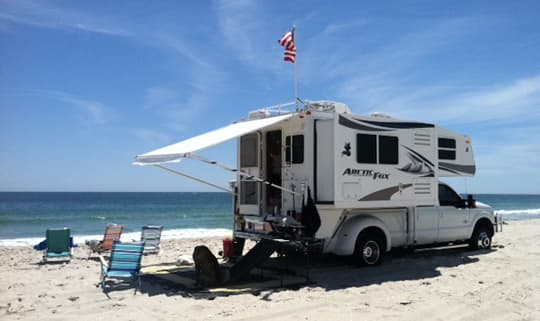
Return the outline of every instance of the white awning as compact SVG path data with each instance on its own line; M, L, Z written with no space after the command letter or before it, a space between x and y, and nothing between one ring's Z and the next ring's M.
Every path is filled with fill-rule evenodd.
M190 154L244 135L272 125L285 120L297 114L292 112L292 114L282 115L267 118L238 122L188 139L171 145L166 146L144 154L136 156L134 164L139 165L152 165L171 162L179 162L182 158L189 157Z

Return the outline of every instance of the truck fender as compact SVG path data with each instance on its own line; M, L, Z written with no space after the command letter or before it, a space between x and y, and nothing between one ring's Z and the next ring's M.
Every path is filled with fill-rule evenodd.
M382 220L370 215L359 215L348 218L343 224L336 234L335 246L332 252L338 255L353 255L357 238L360 233L367 228L372 227L379 228L384 234L386 238L386 251L391 250L391 238L388 230Z
M476 215L475 216L473 220L474 223L469 227L469 233L468 231L469 239L473 235L475 228L480 220L488 220L491 224L492 227L494 223L494 222L492 218L489 215L489 213L485 213L481 212Z

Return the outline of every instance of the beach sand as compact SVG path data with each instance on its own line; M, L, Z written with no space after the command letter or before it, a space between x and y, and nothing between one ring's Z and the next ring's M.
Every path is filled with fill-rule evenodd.
M73 260L67 264L40 264L42 254L29 247L0 247L0 320L6 320L254 320L506 320L540 320L540 220L511 221L494 239L492 251L469 251L462 248L441 249L390 255L382 266L371 268L358 268L339 260L331 264L314 262L310 274L313 283L296 289L279 289L217 297L211 299L190 297L181 291L172 291L159 284L143 281L142 292L134 293L133 288L113 290L106 295L96 285L99 278L99 261L87 259L87 249L83 246L75 248ZM193 246L206 243L216 254L221 247L220 239L164 240L160 256L144 256L143 265L173 262L181 255L191 256Z

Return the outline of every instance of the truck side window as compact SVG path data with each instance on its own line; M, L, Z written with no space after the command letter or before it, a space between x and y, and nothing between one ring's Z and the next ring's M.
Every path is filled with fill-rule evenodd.
M447 186L439 184L439 200L440 206L455 206L460 203L461 199L457 193L453 190Z

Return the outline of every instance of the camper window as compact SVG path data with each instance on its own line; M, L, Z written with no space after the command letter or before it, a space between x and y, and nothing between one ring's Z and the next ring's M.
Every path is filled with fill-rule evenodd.
M247 167L257 167L257 146L258 138L257 134L249 134L241 137L241 146L240 165L242 168Z
M455 160L456 158L456 139L444 138L439 137L438 140L438 155L439 159L451 160Z
M443 138L438 138L438 147L441 148L451 148L455 149L456 147L456 143L455 139Z
M379 164L398 164L398 138L391 136L379 136Z
M455 150L449 150L439 149L438 151L438 155L439 159L451 160L455 160L456 158L456 154Z
M357 134L357 163L377 164L376 141L376 135L362 134Z
M357 134L357 163L374 164L398 164L398 138L393 136L389 136L362 134ZM378 146L378 154L377 151L377 144Z
M253 181L242 181L241 184L240 188L242 192L241 191L241 196L240 203L243 204L257 204L258 193L257 192L257 183Z
M296 135L292 136L287 136L285 144L286 146L285 156L285 160L287 164L302 164L304 161L304 135Z

